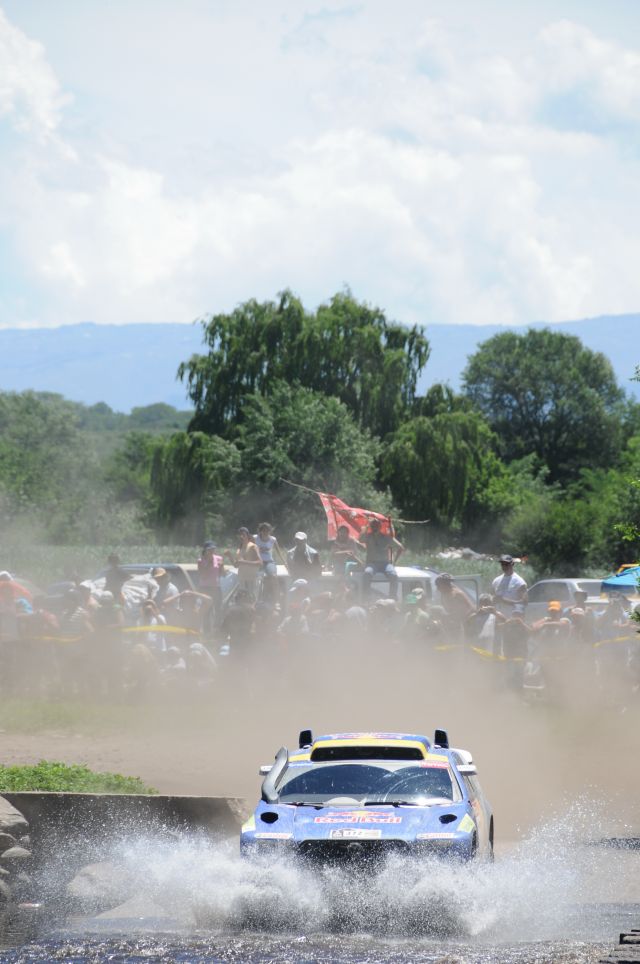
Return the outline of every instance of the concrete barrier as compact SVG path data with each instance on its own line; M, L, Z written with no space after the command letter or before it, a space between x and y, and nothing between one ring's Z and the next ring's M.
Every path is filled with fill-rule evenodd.
M99 836L109 835L116 825L126 824L142 828L196 829L219 835L228 835L238 832L246 806L243 799L224 797L181 796L118 794L60 793L35 791L27 792L13 792L3 791L2 795L25 816L36 833L62 824L90 831Z
M103 859L120 841L174 832L198 834L207 838L221 838L238 836L241 823L246 813L246 804L242 799L221 797L31 792L5 792L1 794L25 816L29 823L30 849L33 855L30 870L39 885L39 891L48 890L47 880L70 879L78 868L89 862Z

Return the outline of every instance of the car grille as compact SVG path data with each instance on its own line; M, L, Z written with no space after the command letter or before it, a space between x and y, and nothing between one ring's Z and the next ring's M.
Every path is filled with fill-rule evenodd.
M306 859L327 863L352 861L359 862L379 862L394 854L407 854L411 849L405 841L391 840L308 840L299 843L296 847L297 854Z

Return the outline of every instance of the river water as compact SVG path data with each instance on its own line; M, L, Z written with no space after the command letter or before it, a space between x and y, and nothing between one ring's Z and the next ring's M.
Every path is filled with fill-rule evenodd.
M518 964L522 962L592 964L610 950L620 931L640 925L640 850L603 844L595 828L602 825L602 815L590 804L574 804L552 823L537 828L524 841L502 846L494 862L463 866L435 860L416 862L396 858L376 873L356 873L338 869L313 870L280 859L248 864L237 856L237 841L213 843L187 836L124 840L115 845L108 857L116 869L109 911L46 920L42 914L26 911L5 933L1 962L141 962L329 962L422 961L443 964Z

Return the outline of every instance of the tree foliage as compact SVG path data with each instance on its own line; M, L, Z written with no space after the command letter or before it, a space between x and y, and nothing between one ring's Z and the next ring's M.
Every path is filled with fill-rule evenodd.
M381 478L390 488L403 514L412 519L429 519L438 530L473 523L482 503L482 497L493 476L503 471L495 452L496 440L483 417L477 413L457 410L439 411L430 417L420 415L405 422L386 444L381 462Z
M236 439L241 455L245 494L238 507L241 512L260 513L279 520L281 529L290 538L297 529L310 527L304 520L316 520L317 532L324 527L324 516L317 497L283 483L283 478L303 486L330 492L339 492L345 499L387 512L390 504L387 494L376 490L376 461L381 444L365 430L360 429L345 405L338 400L299 386L292 387L281 382L274 385L268 398L257 394L247 396L243 403Z
M233 499L240 474L240 453L234 444L217 436L210 436L200 432L179 432L173 434L164 444L158 445L153 454L150 479L153 496L153 520L159 531L174 541L197 544L212 530L219 529Z
M596 566L607 572L616 562L636 562L640 548L640 405L632 404L617 385L608 362L570 336L546 330L501 334L483 344L467 363L463 395L439 384L418 395L418 380L430 352L423 330L389 323L382 312L341 293L311 313L287 290L276 302L246 302L229 315L215 315L204 323L206 354L192 357L180 370L196 406L194 418L161 403L119 414L103 403L85 407L50 393L0 394L0 538L22 537L30 524L40 540L81 544L140 544L155 536L191 544L211 535L224 542L239 525L255 526L263 517L275 522L284 545L302 527L315 542L325 537L324 515L316 497L303 487L335 492L348 502L407 518L432 520L426 528L407 527L402 537L411 545L462 542L491 552L508 547L529 555L539 570L574 572Z
M541 464L548 468L550 482L574 480L583 466L611 467L620 452L624 436L625 395L617 384L610 362L601 354L585 348L578 338L546 329L531 329L523 335L505 331L484 342L469 360L463 376L464 389L469 399L486 417L499 438L501 455L508 461L535 453Z
M391 323L379 309L358 302L348 293L337 294L314 313L306 312L301 303L290 291L284 291L277 302L247 301L229 314L216 314L203 322L204 340L209 353L195 356L179 366L178 376L186 381L189 396L196 409L191 428L214 434L225 434L238 420L244 396L252 394L268 395L277 382L296 383L344 402L360 425L381 436L394 429L415 397L418 378L428 359L429 347L422 329Z

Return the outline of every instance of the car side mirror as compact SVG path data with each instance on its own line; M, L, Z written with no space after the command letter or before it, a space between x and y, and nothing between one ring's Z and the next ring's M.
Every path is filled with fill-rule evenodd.
M273 765L269 764L267 765L261 765L259 768L258 774L263 777L267 775L271 770Z

